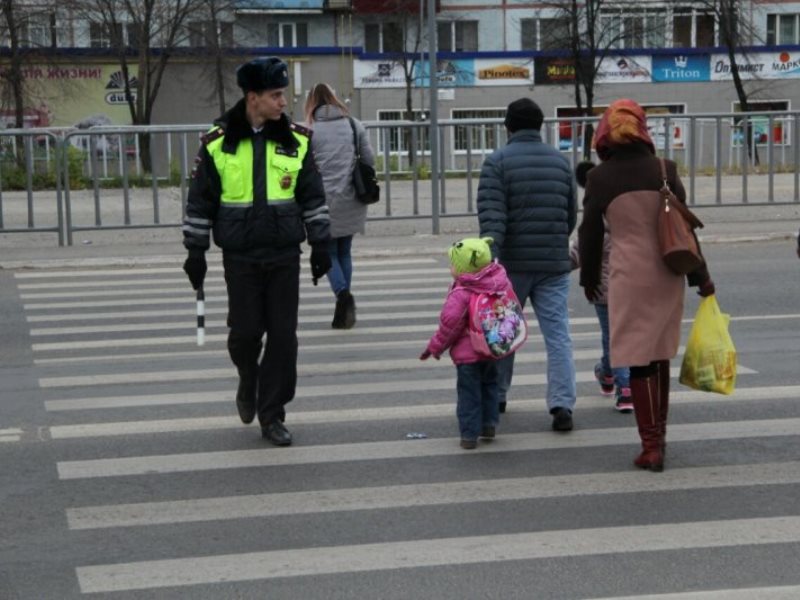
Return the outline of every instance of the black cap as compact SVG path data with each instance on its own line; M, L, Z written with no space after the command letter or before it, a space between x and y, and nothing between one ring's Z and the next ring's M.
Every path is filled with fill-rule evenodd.
M507 111L504 124L511 133L524 129L531 129L540 130L544 119L543 112L535 102L529 98L525 97L517 100L508 105Z
M253 91L258 92L266 90L288 87L289 82L287 65L277 57L261 58L252 60L239 66L236 72L237 84L244 92Z

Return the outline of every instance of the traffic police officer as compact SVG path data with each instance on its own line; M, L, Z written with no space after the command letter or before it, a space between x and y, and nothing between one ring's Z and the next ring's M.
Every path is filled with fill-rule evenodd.
M314 283L327 272L331 264L326 248L329 237L329 217L322 181L308 147L311 132L292 122L283 112L286 105L285 91L289 83L287 67L279 58L254 59L237 68L237 82L245 97L216 121L213 128L202 138L202 145L195 161L183 226L184 244L189 253L183 268L195 290L202 286L206 271L205 251L209 248L211 231L216 244L222 249L224 272L228 295L228 351L239 375L236 403L241 421L248 425L258 415L263 437L278 446L290 445L293 439L284 424L286 404L294 398L297 374L297 334L301 243L307 238L311 247L310 264ZM262 338L266 333L266 342L262 358Z

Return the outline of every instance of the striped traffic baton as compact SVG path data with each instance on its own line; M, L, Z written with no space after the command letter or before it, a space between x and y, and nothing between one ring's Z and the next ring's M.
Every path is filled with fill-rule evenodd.
M204 297L203 287L201 285L197 290L196 300L197 302L197 346L203 346L205 341L205 320Z

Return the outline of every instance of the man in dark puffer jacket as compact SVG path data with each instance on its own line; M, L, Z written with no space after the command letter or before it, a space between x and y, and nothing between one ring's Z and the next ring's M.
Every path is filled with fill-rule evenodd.
M576 190L569 162L555 149L542 141L540 132L544 116L538 105L528 98L520 98L508 106L505 122L509 135L508 144L486 158L481 171L477 201L481 237L490 236L495 240L494 252L507 271L517 295L523 304L530 299L545 341L547 353L547 406L553 418L553 430L568 431L573 428L572 417L576 394L575 373L569 329L567 302L570 276L569 237L576 224ZM504 412L506 393L510 386L513 369L513 355L498 362L498 384L500 388L500 409Z

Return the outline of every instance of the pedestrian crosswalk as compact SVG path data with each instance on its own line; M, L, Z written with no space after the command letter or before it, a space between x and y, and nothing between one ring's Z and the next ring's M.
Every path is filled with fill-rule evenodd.
M178 266L19 271L14 277L27 325L44 423L0 429L2 446L46 443L63 506L52 530L72 550L66 563L80 594L144 593L185 598L426 598L671 597L790 598L800 594L793 578L744 577L732 566L718 574L677 572L654 583L641 566L687 554L721 566L734 549L765 561L780 553L800 551L800 514L779 501L800 487L800 458L783 450L798 441L800 416L752 415L752 407L764 402L788 404L800 397L800 380L769 386L747 384L759 376L742 355L736 395L714 397L673 385L667 470L659 476L630 467L639 441L632 417L613 412L612 401L597 394L593 370L600 342L597 320L587 309L571 318L579 395L574 432L552 433L544 402L546 354L533 317L530 341L517 357L513 391L496 440L468 453L459 448L455 413L455 372L449 360L420 362L417 358L433 331L450 280L447 268L439 258L363 259L355 265L356 328L346 331L330 329L334 298L326 286L313 287L305 276L301 287L299 380L296 399L289 405L287 422L296 444L284 450L263 444L257 428L239 423L233 401L237 378L226 352L226 304L221 270L212 264L206 290L206 346L195 346L194 296ZM546 580L542 574L578 568L594 583ZM758 448L760 460L731 459L725 448ZM744 319L797 319L797 314L734 317ZM611 576L622 562L634 569L624 577ZM767 493L774 501L751 509ZM673 361L672 374L676 382L680 363ZM713 401L716 412L701 410Z

